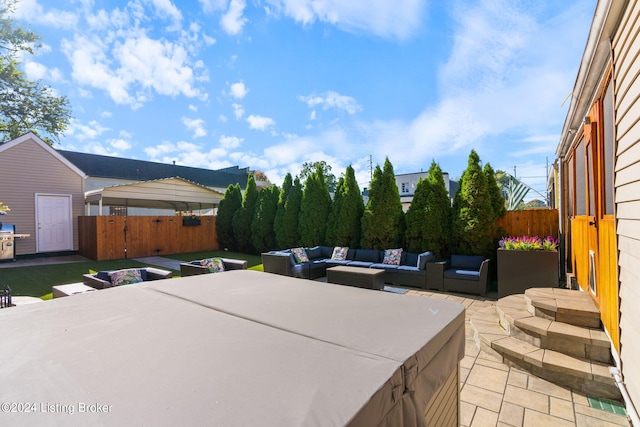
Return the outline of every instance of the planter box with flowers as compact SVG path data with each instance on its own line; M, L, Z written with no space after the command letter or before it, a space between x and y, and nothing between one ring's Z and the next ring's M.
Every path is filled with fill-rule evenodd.
M545 238L523 236L525 237L507 237L500 240L500 247L497 254L498 282L498 298L514 294L520 294L530 288L540 288L559 287L559 255L557 249L558 241L550 236Z

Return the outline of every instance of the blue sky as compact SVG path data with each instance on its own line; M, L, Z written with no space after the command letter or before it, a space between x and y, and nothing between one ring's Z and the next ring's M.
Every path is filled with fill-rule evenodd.
M461 0L439 1L417 0L197 0L181 2L169 0L21 0L14 19L42 35L43 48L37 56L22 58L28 78L39 79L70 99L74 120L56 148L216 169L236 165L264 171L273 183L280 184L287 171L297 175L304 161L327 160L337 177L352 163L361 187L368 187L370 155L375 166L389 157L397 174L427 170L433 158L452 179L462 175L471 148L476 150L484 162L517 175L539 192L544 192L547 157L551 164L569 102L563 103L572 91L596 2L563 0Z

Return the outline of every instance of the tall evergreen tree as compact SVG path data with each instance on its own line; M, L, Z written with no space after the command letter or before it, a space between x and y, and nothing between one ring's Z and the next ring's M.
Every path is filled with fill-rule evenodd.
M439 258L447 258L450 254L449 244L451 236L451 204L441 168L433 160L426 179L421 179L417 185L412 203L406 215L407 224L406 239L406 246L409 251L418 252L430 250Z
M297 176L294 181L284 207L284 225L283 230L280 236L277 240L278 247L281 249L294 247L300 245L300 236L298 227L303 193L300 180Z
M285 209L286 203L291 193L293 185L293 179L290 173L287 173L284 179L283 184L278 197L277 211L274 223L275 238L279 248L283 247L279 245L284 239L284 235L286 227L285 218Z
M216 230L219 247L223 249L227 249L233 251L237 250L237 245L235 239L233 228L233 217L236 211L242 207L242 196L239 184L227 186L224 197L220 202L217 213L216 220Z
M494 217L494 221L498 219L506 214L505 199L496 178L496 174L493 169L489 163L484 166L483 171L487 179L487 184L488 190L490 197L493 210Z
M362 247L377 249L384 249L402 247L405 223L403 211L392 165L387 157L382 170L377 165L375 170L369 193L369 199L362 218Z
M253 174L249 174L247 182L242 207L235 212L232 221L235 239L238 246L238 250L244 253L255 253L252 243L251 238L251 225L255 212L258 196L258 192Z
M260 253L270 250L276 249L276 243L274 227L274 223L276 215L279 195L279 190L277 186L274 185L260 190L255 213L251 227L251 232L252 243L256 251Z
M327 227L327 244L332 245L341 246L358 247L361 240L361 222L364 209L364 204L361 192L356 180L354 168L350 165L346 168L345 176L340 178L334 198L334 202L328 222Z
M480 166L480 158L473 149L469 156L467 169L463 173L458 190L454 199L452 229L455 253L473 255L485 255L492 239L492 232L494 215L487 184L487 179Z
M317 167L315 172L308 177L305 183L301 205L299 222L300 240L300 245L307 246L323 245L325 241L327 220L331 209L331 198L327 187L325 183L323 171L321 167Z

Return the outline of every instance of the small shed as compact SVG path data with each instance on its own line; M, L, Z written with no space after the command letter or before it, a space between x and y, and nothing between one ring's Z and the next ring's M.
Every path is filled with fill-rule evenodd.
M12 210L1 219L5 223L15 225L18 233L31 235L27 238L18 240L16 244L16 255L72 251L79 249L77 217L83 214L85 173L33 133L30 132L17 138L0 144L0 182L2 186L0 193L0 200Z

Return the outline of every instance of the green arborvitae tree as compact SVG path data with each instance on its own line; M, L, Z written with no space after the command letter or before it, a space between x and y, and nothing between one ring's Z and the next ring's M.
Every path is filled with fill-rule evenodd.
M487 186L490 197L493 210L494 217L494 221L498 219L506 214L505 199L496 178L496 174L493 169L489 163L484 166L483 171L487 180Z
M236 211L233 217L232 222L234 232L234 236L240 252L247 253L255 253L252 243L251 234L251 225L255 212L258 196L258 192L253 174L250 174L247 181L242 207Z
M227 249L233 251L237 250L237 246L234 235L233 228L233 217L236 211L242 207L242 196L239 184L235 184L227 187L224 197L220 202L217 213L216 220L216 230L218 242L221 249Z
M290 173L287 173L284 179L282 188L279 193L276 216L274 222L274 229L276 242L279 248L283 248L280 244L284 241L285 237L286 224L285 219L285 212L286 203L291 193L293 185L293 179Z
M327 187L325 183L322 167L318 166L315 172L308 177L305 183L301 204L299 221L300 245L308 247L318 245L323 245L325 241L327 221L331 208L332 201Z
M62 135L69 123L71 117L68 98L61 96L57 96L54 90L38 81L33 82L27 79L21 68L20 58L26 54L35 55L37 49L41 47L39 43L40 37L35 33L13 25L12 15L15 9L16 0L4 0L0 4L0 140L13 139L30 131L38 133L42 140L51 145Z
M362 218L362 248L382 249L402 247L405 227L404 216L392 164L387 157L382 170L378 165L375 170L369 193L369 199Z
M284 207L284 224L283 231L277 241L278 246L280 249L296 247L300 244L300 236L298 227L303 193L302 188L302 184L297 176L294 181Z
M407 224L406 239L408 250L414 252L431 251L439 258L448 258L450 254L451 224L451 204L441 168L433 161L428 172L428 178L420 180L416 188L412 203L406 215Z
M346 246L353 248L359 247L361 240L361 222L364 209L364 204L361 192L356 180L354 168L350 165L346 168L345 176L340 178L334 198L334 202L328 222L327 227L327 245Z
M255 213L251 227L251 231L252 243L256 251L260 253L276 249L276 243L274 227L274 223L276 215L279 195L279 190L277 186L273 185L260 191Z
M330 246L348 246L348 244L338 243L337 234L337 228L340 221L340 210L342 209L343 197L344 177L340 177L338 181L337 188L333 199L331 211L328 218L327 223L325 243Z
M453 209L452 231L455 253L467 255L487 255L487 248L491 245L494 213L488 189L486 177L480 166L480 158L473 149L469 156L467 169L463 173L458 191L455 195Z

